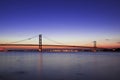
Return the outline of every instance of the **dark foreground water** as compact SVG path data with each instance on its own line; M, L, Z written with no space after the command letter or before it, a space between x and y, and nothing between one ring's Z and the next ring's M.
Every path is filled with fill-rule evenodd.
M0 52L0 80L120 80L120 53L104 52L99 52L95 53L89 52L71 53L42 53L42 54L38 52L10 52L4 53L6 52Z

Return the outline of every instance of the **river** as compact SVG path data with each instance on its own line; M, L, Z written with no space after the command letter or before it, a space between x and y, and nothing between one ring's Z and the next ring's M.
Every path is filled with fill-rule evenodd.
M120 80L120 53L116 52L94 52L96 53L91 52L87 52L71 53L48 53L30 52L0 52L0 80Z

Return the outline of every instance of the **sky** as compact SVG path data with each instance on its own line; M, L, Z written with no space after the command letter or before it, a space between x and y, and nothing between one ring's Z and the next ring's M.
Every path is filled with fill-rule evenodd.
M43 43L46 44L55 44L55 43L45 39L44 36L49 38L50 39L57 41L64 44L85 46L86 45L93 45L93 41L97 41L97 46L112 47L120 47L120 1L118 0L0 0L0 43L7 43L17 41L31 37L41 34L43 35ZM22 43L37 44L38 42L38 38L37 38L24 42L20 42Z

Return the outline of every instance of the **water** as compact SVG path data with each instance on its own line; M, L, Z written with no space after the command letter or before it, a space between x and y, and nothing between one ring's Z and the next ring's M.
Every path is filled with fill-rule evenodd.
M38 52L0 52L0 80L120 80L120 53L106 52L99 52L95 53L89 52L71 53L45 53L41 54Z

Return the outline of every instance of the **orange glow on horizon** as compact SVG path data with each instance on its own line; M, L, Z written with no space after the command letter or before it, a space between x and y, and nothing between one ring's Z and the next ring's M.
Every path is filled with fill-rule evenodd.
M38 49L40 47L36 46L0 46L0 50L5 48L6 49ZM120 45L116 44L110 44L112 45L107 44L105 45L97 45L98 48L120 48ZM45 48L74 48L76 47L72 47L58 46L42 46L43 50ZM85 47L94 47L92 46L88 46L88 45Z

